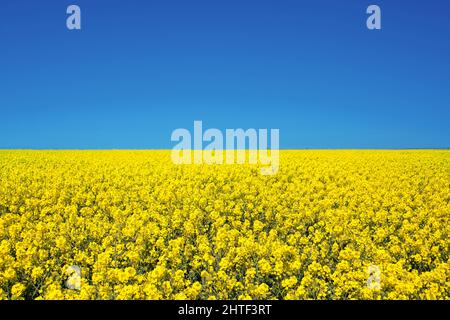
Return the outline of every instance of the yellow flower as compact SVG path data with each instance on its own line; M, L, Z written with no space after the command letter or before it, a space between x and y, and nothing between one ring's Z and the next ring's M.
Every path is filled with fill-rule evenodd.
M12 299L18 299L22 297L22 295L26 289L25 285L24 285L21 283L17 283L12 286L11 291Z
M449 249L450 217L450 150L444 150L325 150L280 151L280 171L274 176L260 176L258 165L174 165L169 151L29 151L0 150L0 299L405 299L449 299L450 285ZM76 266L83 274L72 279L66 272L68 266Z
M283 280L282 283L281 282L283 288L291 288L296 285L298 280L296 280L298 279L294 276L291 277Z

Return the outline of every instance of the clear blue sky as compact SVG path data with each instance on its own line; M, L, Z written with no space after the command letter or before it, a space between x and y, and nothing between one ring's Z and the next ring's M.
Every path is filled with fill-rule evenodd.
M450 147L450 2L445 0L391 1L335 0L201 0L120 1L116 0L39 0L5 0L0 3L0 148L171 148L170 134L176 128L192 128L194 120L202 120L206 128L279 128L281 148L427 148ZM382 8L382 31L369 31L366 27L366 7L376 3ZM66 9L69 4L78 4L82 11L82 31L69 31L66 27Z

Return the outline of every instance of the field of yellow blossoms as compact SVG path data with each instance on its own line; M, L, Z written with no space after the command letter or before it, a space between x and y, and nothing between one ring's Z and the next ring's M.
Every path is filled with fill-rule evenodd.
M386 151L281 151L279 174L264 177L255 165L172 165L169 151L4 151L0 152L0 299L450 299L449 233L450 229L450 150ZM68 270L81 270L81 283L74 289L68 281Z

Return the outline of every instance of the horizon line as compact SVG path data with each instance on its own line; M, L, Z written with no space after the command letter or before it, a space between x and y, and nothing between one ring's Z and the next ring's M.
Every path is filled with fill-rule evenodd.
M174 150L171 148L0 148L0 151L169 151ZM450 150L450 147L405 147L391 148L387 147L381 148L359 147L346 148L334 147L325 148L323 147L310 147L306 148L284 148L272 149L268 148L263 150L278 150L291 151L314 150L378 150L380 151L387 150L385 151L394 150ZM222 149L222 151L226 151L231 150L238 151L242 150L246 151L253 150L261 150L259 149L251 149L246 148L242 149ZM196 149L185 149L185 151L210 151L212 150ZM176 151L182 151L181 149Z

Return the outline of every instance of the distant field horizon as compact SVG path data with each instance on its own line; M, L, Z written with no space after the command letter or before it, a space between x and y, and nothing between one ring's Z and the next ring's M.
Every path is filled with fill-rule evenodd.
M173 149L167 148L85 148L87 149L81 148L25 148L0 148L0 150L4 150L31 151L153 151L151 150L160 151L170 151ZM403 151L412 150L450 150L450 147L422 148L367 148L362 147L358 148L279 148L278 150L292 151L313 150L370 150L385 151L394 150ZM252 149L233 149L236 150L254 150ZM203 150L201 149L185 149L188 150ZM224 151L229 149L223 149Z

